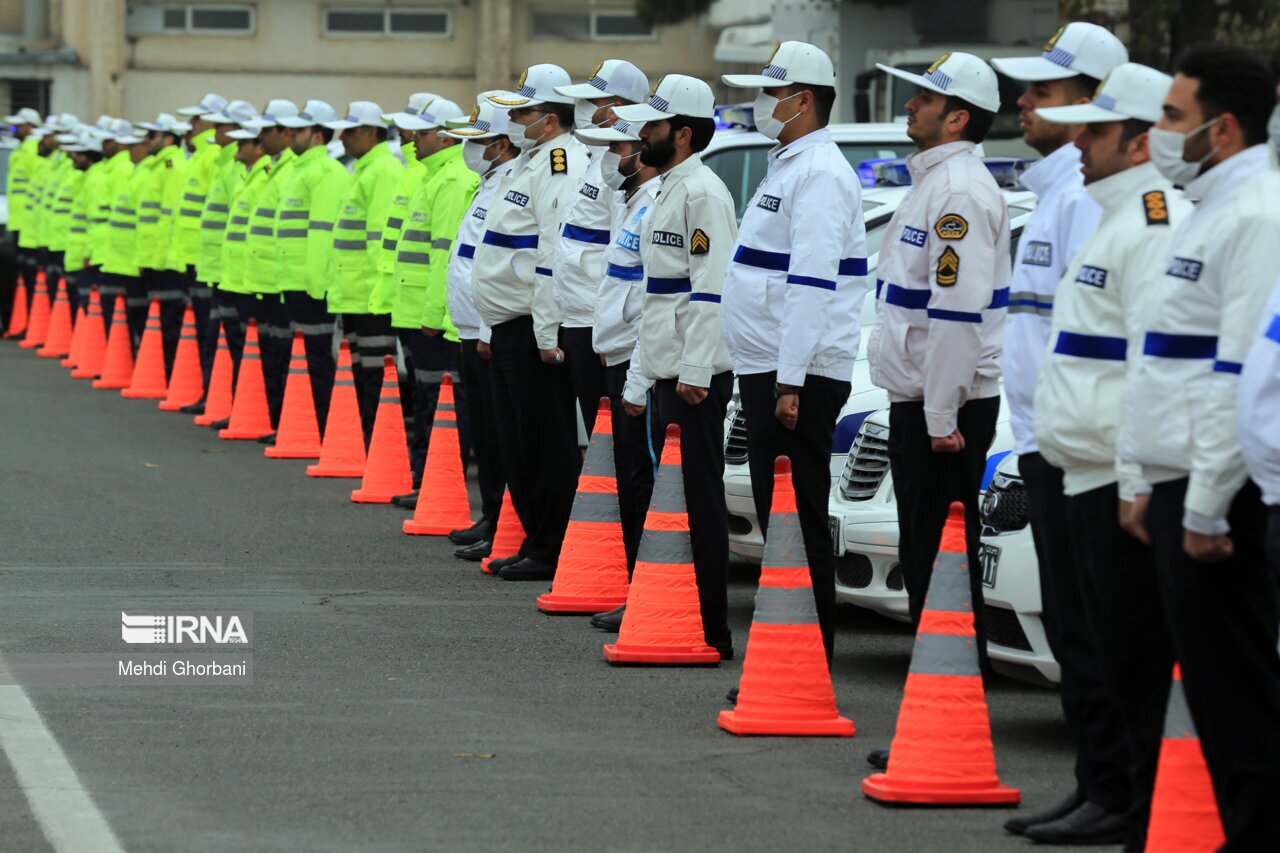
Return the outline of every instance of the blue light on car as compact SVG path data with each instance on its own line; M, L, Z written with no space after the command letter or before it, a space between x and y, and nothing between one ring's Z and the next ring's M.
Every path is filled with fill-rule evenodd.
M1003 451L992 455L988 458L981 485L981 490L986 490L994 477L998 466L1006 457L1010 455L1010 451Z
M875 165L889 161L885 159L873 159L862 161L856 168L856 172L858 176L860 183L863 188L874 188L877 184L877 177L875 171Z
M717 130L733 127L740 127L750 129L755 129L754 114L754 105L750 103L723 105L715 108L714 113Z
M859 179L864 187L884 186L909 186L913 182L905 158L886 160L864 160L857 168ZM1021 186L1020 181L1022 173L1037 160L1009 157L984 157L983 163L1001 188L1017 188ZM868 172L874 177L869 184Z
M876 185L885 186L909 186L912 182L911 175L904 159L880 160L871 167L876 177Z
M833 455L843 455L848 453L866 417L873 413L871 410L848 415L839 421L833 436L833 446L832 451Z

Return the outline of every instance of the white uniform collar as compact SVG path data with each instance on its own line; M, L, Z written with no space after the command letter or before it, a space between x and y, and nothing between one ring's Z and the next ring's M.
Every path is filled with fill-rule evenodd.
M1071 142L1061 146L1029 167L1021 176L1021 184L1042 199L1047 194L1059 189L1073 185L1079 186L1082 181L1080 170L1081 162L1079 149Z
M911 154L905 159L914 184L917 183L926 173L945 160L953 156L966 153L973 153L976 148L975 143L967 141L956 141Z
M1141 165L1127 169L1087 185L1086 189L1090 196L1106 211L1110 211L1128 203L1132 203L1138 191L1164 181L1155 165L1149 161Z
M1258 144L1246 149L1211 168L1189 183L1185 188L1187 195L1195 201L1213 201L1216 197L1230 195L1246 180L1271 168L1270 146L1266 144Z
M669 181L678 182L703 164L698 153L693 153L690 157L670 170L662 174L660 177L664 184Z
M831 141L831 135L828 128L824 127L813 131L785 146L777 145L769 151L768 158L770 162L780 159L787 159L811 147Z

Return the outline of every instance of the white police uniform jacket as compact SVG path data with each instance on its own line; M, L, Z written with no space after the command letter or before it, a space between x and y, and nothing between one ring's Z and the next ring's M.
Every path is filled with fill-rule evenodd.
M733 368L723 337L720 300L727 266L737 237L736 212L731 196L720 178L694 154L664 175L640 242L646 289L641 308L640 335L630 370L644 378L637 382L629 375L624 397L636 406L645 404L644 391L659 379L675 379L690 386L709 387L712 377Z
M1152 164L1148 163L1108 177L1086 187L1089 195L1102 209L1101 221L1074 257L1057 290L1048 345L1034 398L1035 438L1046 461L1064 470L1064 492L1073 496L1119 482L1121 498L1129 500L1146 487L1136 466L1117 466L1117 445L1128 360L1141 352L1141 325L1151 269L1166 255L1176 229L1190 213L1191 204Z
M472 268L477 246L483 238L487 213L502 179L511 169L511 163L505 163L483 177L468 209L460 224L449 261L446 277L446 294L450 318L462 339L489 341L489 331L478 311L472 291Z
M1275 277L1274 254L1280 242L1280 176L1271 167L1268 146L1258 144L1219 164L1190 183L1185 192L1199 204L1176 230L1171 247L1152 272L1141 350L1127 378L1120 458L1141 464L1144 478L1154 484L1189 476L1183 526L1204 534L1228 533L1227 515L1231 502L1247 478L1237 427L1236 406L1240 372Z
M616 193L604 184L601 174L601 157L595 156L590 159L578 190L567 202L560 239L557 243L553 269L554 291L564 327L589 327L593 321L595 299L604 269L604 257L611 239L611 221Z
M531 316L538 348L550 350L558 346L558 332L561 319L553 291L552 266L560 236L562 215L587 166L585 150L566 133L517 156L511 171L500 182L488 210L485 230L473 259L473 294L481 317L490 327L525 316Z
M1081 245L1098 224L1102 210L1084 189L1079 149L1069 142L1031 166L1020 178L1023 186L1037 195L1036 206L1022 234L1010 284L1007 326L1003 345L1002 368L1005 397L1009 407L1016 452L1023 455L1037 450L1033 418L1033 401L1047 343L1058 285Z
M892 218L879 255L877 277L877 319L867 348L872 381L887 391L892 402L923 401L929 435L942 438L956 431L959 408L967 401L999 395L1001 341L1009 291L1002 283L1009 281L1009 220L1003 196L971 142L958 141L916 153L906 158L914 185Z
M1244 458L1250 475L1262 490L1264 502L1273 506L1280 505L1280 282L1276 283L1258 333L1246 358L1240 380L1238 424Z
M722 308L725 338L738 375L776 372L779 383L802 386L808 373L845 382L851 379L859 345L859 315L868 289L866 241L859 180L825 127L768 153L768 170L745 212L724 288Z
M627 362L632 356L639 334L639 321L644 291L644 270L640 253L640 243L647 218L657 196L662 181L656 176L637 188L628 199L621 191L616 195L611 231L615 236L604 253L604 272L599 283L593 319L593 350L603 356L608 367Z

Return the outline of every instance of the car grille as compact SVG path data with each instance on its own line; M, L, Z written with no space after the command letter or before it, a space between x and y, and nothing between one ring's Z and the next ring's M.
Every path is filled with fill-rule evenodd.
M748 459L746 424L744 415L742 411L738 411L734 416L726 438L724 453L726 464L739 465L746 463Z
M1032 647L1014 611L984 603L983 612L983 623L988 643L1020 651L1031 652Z
M864 589L870 585L873 574L871 562L866 556L858 554L842 556L836 560L836 575L840 585L847 588Z
M1001 477L996 477L991 483L981 504L981 517L984 527L989 531L997 534L1018 531L1026 527L1029 522L1028 500L1023 480Z
M850 501L867 501L877 493L889 469L888 442L888 428L864 421L848 454L840 480L840 492L843 499Z

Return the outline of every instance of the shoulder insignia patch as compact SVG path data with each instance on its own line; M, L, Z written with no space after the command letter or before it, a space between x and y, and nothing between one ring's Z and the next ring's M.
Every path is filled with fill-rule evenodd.
M709 252L710 242L708 235L701 229L699 228L694 230L690 238L690 255L704 255Z
M952 213L944 214L936 223L933 229L939 238L945 240L960 240L966 235L969 227L967 222L962 216Z
M1165 225L1169 224L1166 196L1163 191L1151 191L1143 195L1143 200L1146 217L1147 225Z
M952 247L947 246L939 258L936 271L936 282L939 287L950 287L957 284L960 260L957 254Z
M566 150L562 148L552 149L550 153L551 170L553 174L558 174L567 173L567 159Z

